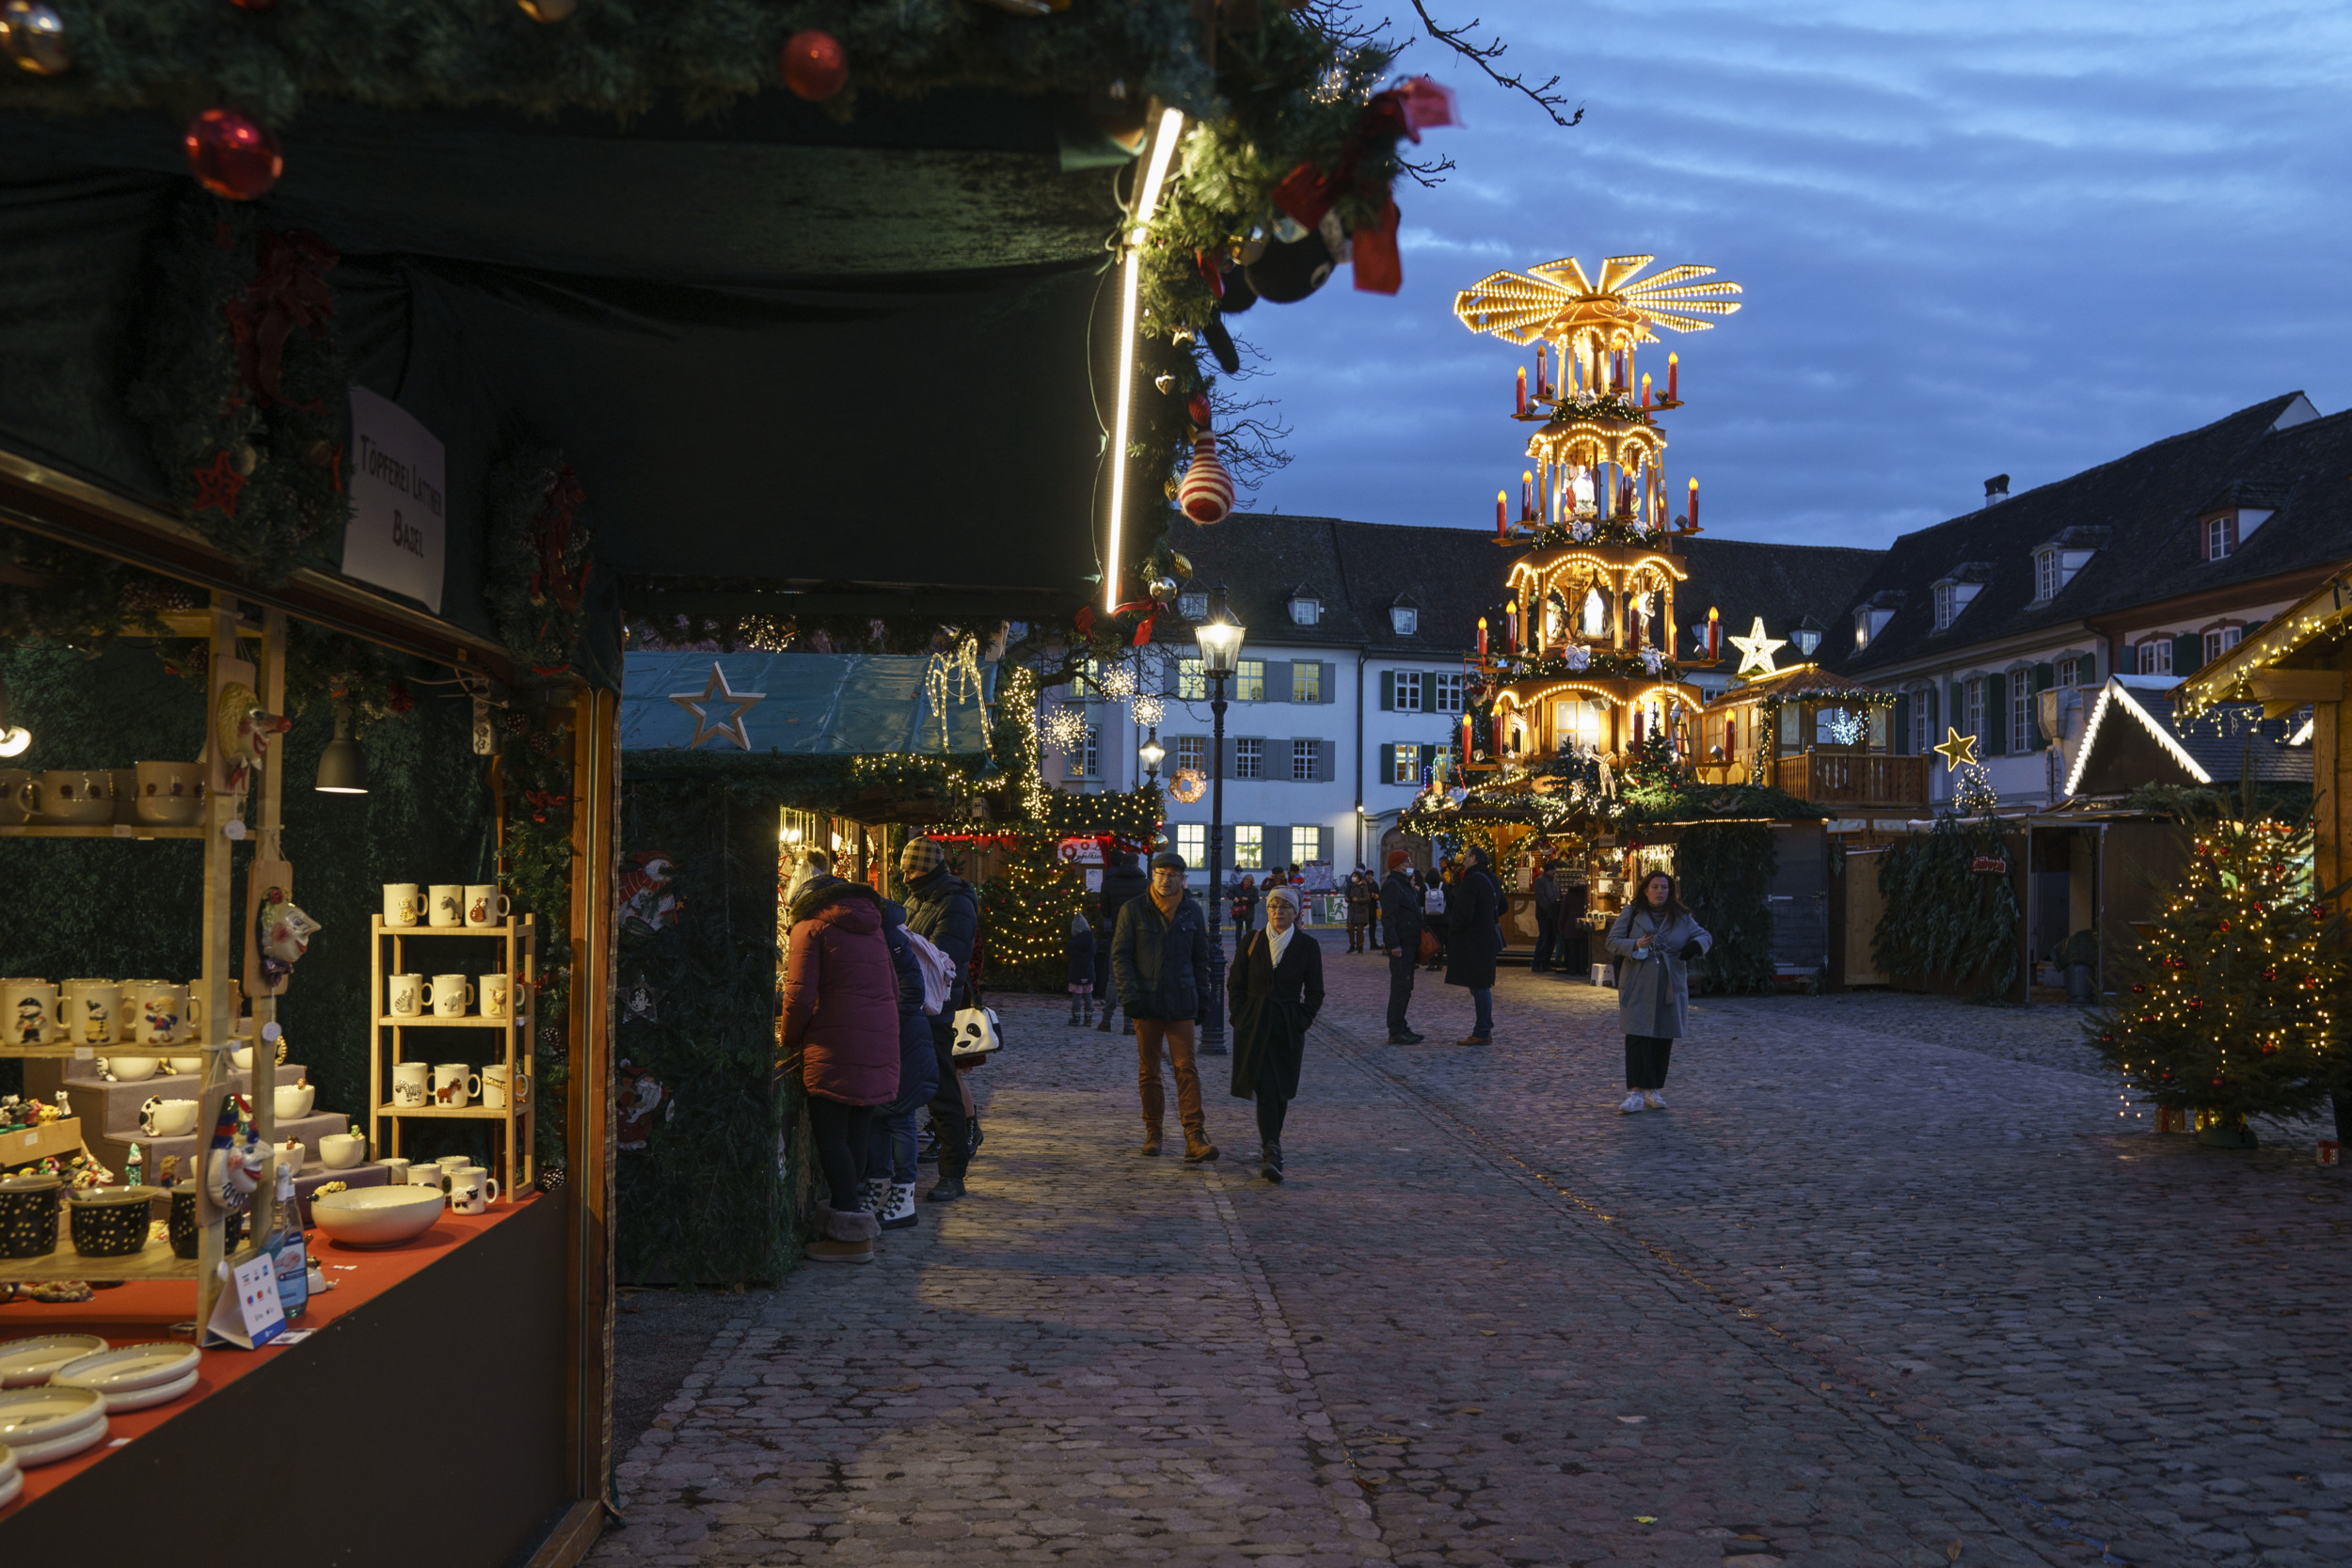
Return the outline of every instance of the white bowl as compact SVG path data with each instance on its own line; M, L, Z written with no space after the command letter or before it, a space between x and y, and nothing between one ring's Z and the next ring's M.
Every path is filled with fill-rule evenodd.
M319 1142L320 1161L329 1169L348 1169L360 1164L366 1154L367 1139L362 1135L352 1133L329 1133L322 1136Z
M40 1386L47 1382L55 1371L71 1362L108 1349L108 1342L99 1337L84 1334L56 1334L0 1341L0 1388Z
M105 1396L108 1415L135 1411L170 1402L185 1396L194 1390L199 1380L199 1369L191 1365L183 1375L168 1383L119 1392L108 1392Z
M233 1068L239 1071L250 1071L253 1061L253 1048L248 1045L234 1049L230 1053Z
M169 1070L175 1074L196 1074L201 1072L205 1059L200 1055L191 1056L173 1056L166 1059Z
M112 1056L107 1060L107 1067L117 1080L122 1082L138 1082L153 1076L161 1065L161 1057Z
M0 1440L13 1449L19 1466L31 1465L81 1451L104 1435L106 1428L105 1398L94 1389L45 1386L0 1391Z
M92 1388L111 1396L182 1381L196 1370L200 1357L197 1346L181 1340L135 1343L81 1357L55 1370L50 1381L53 1386Z
M306 1084L298 1085L278 1085L273 1092L276 1116L282 1120L297 1119L309 1116L315 1101L316 1087Z
M21 1470L12 1467L0 1476L0 1509L4 1509L13 1502L22 1491L24 1480Z
M341 1243L350 1245L389 1245L406 1242L423 1233L440 1217L445 1205L438 1185L430 1188L414 1186L382 1186L352 1189L313 1197L310 1206L312 1224Z

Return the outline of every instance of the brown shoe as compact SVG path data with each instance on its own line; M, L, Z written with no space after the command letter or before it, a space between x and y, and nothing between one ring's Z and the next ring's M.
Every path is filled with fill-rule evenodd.
M1202 1133L1187 1129L1185 1132L1185 1147L1184 1161L1188 1164L1199 1164L1218 1159L1219 1151Z
M875 1244L869 1240L849 1242L819 1239L808 1243L805 1249L808 1259L812 1261L862 1264L870 1264L875 1259Z
M1162 1131L1157 1125L1147 1125L1143 1144L1137 1151L1139 1156L1158 1156L1162 1151Z

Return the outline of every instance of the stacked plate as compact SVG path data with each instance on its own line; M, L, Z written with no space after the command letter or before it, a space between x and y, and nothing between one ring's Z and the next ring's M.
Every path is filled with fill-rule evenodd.
M4 1508L14 1501L22 1490L23 1476L13 1450L4 1446L0 1446L0 1508Z
M11 1449L15 1465L23 1467L61 1460L85 1451L106 1438L108 1427L105 1397L92 1388L42 1386L0 1391L0 1443Z
M56 1334L0 1341L0 1388L33 1386L47 1383L53 1372L70 1362L108 1349L107 1341L96 1336L82 1334Z
M135 1344L85 1355L59 1368L51 1376L52 1388L90 1391L102 1397L106 1414L137 1410L181 1399L194 1389L199 1372L199 1353L193 1343L160 1341Z

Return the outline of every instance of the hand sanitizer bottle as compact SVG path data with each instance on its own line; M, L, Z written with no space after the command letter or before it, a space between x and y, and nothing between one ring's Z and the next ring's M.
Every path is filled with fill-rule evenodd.
M284 1317L290 1322L300 1318L307 1307L308 1290L307 1248L294 1185L294 1172L290 1163L279 1160L275 1192L278 1229L265 1247L273 1259L276 1282Z

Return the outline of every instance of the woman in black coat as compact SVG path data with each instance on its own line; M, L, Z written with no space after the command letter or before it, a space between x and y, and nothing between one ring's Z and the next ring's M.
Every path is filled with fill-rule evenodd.
M1301 906L1297 895L1287 886L1270 887L1265 895L1266 927L1247 936L1229 974L1229 995L1233 1024L1232 1095L1255 1100L1262 1145L1260 1176L1275 1183L1284 1180L1281 1136L1287 1105L1296 1093L1306 1034L1325 998L1320 945L1297 925Z

